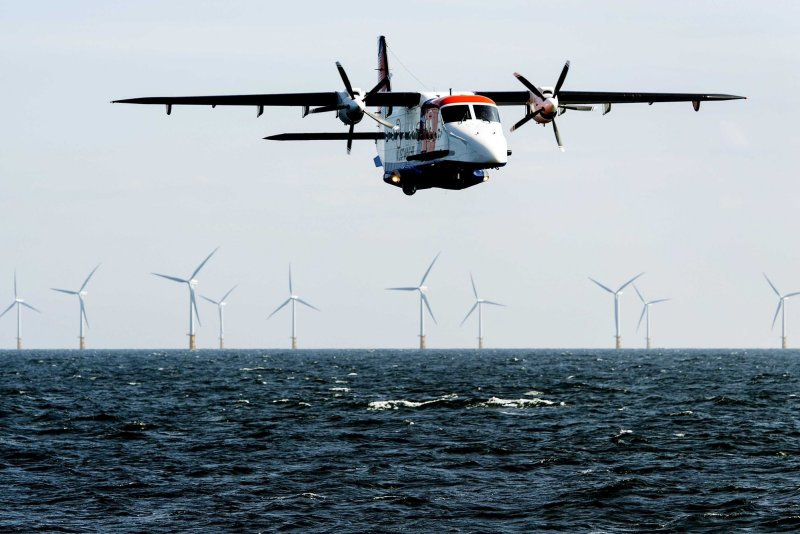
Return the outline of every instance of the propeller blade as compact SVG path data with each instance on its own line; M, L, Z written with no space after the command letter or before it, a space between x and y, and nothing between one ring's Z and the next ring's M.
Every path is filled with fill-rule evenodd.
M317 308L309 303L299 298L296 299L296 301L300 303L317 311L322 311Z
M528 113L519 121L513 125L510 129L511 133L517 129L539 114L543 112L541 108L532 113Z
M783 299L780 299L773 319L771 328L774 329L774 327L775 323L783 305L784 304Z
M394 129L396 125L382 118L378 115L365 109L364 114L368 116L377 122L388 128Z
M26 307L38 313L41 313L41 311L29 304L25 302L20 302L21 305Z
M470 278L474 295L477 300L479 298L478 295L474 281L474 279L472 273L470 273Z
M647 311L647 304L644 304L639 320L637 324L636 332L638 332L642 321Z
M156 273L150 273L152 274L169 280L178 282L183 283L187 283L190 281L179 278L167 275Z
M438 321L436 319L433 313L428 300L425 294L424 293L420 293L422 299L430 315L434 322L438 325Z
M353 140L354 124L350 124L349 131L347 139L347 154L349 155L351 152Z
M440 251L435 257L431 263L423 276L419 285L420 286L424 285L424 283L428 275L436 261L441 253Z
M647 304L646 300L644 298L634 283L633 287L636 293L640 299L643 304Z
M602 284L595 280L590 277L589 278L589 279L603 289L612 294L614 294L614 291Z
M238 287L238 283L237 285L235 285L224 295L220 301L221 302L225 302L225 301L230 294Z
M198 325L202 326L198 308L197 305L194 288L193 290L190 285L190 296L191 304L193 308L195 313L195 317L197 318Z
M351 98L355 98L355 94L351 85L348 77L345 71L340 62L337 61L336 64L338 71L347 91Z
M522 75L516 72L515 71L514 76L534 94L539 98L544 99L544 97L539 89L535 86Z
M281 309L291 302L292 298L288 299L284 302L269 315L267 319L271 318L274 315Z
M556 120L552 120L552 123L553 129L558 146L560 151L563 152L565 151L560 135L559 130L557 126Z
M80 292L68 290L55 288L51 288L52 290L60 292L67 294L74 295L78 295L79 293Z
M570 66L569 60L567 60L563 68L556 85L554 89L553 98L557 98L561 88L564 82Z
M16 300L10 304L1 314L0 312L0 317L4 316L7 312L11 310L17 303Z
M195 278L195 277L203 267L206 263L216 252L219 248L220 247L217 247L211 252L195 270L190 277L190 280Z
M90 327L87 314L86 315L85 304L83 298L80 298L80 309L81 317L85 324L88 329Z
M762 273L764 277L770 286L778 297L781 297L780 293L778 290L765 273Z
M79 292L84 290L89 281L93 275L97 270L99 268L100 264L98 264L91 272L87 277L82 285L79 290Z
M642 272L637 275L628 281L620 287L617 291L617 293L621 292L622 290L644 274L644 272Z
M390 80L388 76L386 76L367 93L364 99L366 101L369 97L378 92L389 83Z
M475 302L473 306L472 306L467 314L461 322L459 326L463 326L463 325L469 317L479 305L479 302Z

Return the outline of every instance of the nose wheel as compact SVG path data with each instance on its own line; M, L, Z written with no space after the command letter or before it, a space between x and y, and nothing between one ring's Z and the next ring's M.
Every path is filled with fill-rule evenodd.
M405 183L402 185L402 189L404 193L404 194L409 196L414 195L417 189L415 184L411 183Z

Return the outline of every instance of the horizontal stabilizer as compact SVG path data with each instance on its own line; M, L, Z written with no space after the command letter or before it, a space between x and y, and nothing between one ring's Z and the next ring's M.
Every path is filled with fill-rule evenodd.
M331 140L346 140L350 139L357 140L384 140L385 134L378 132L370 132L352 133L342 132L340 133L284 133L265 137L266 140L285 141Z

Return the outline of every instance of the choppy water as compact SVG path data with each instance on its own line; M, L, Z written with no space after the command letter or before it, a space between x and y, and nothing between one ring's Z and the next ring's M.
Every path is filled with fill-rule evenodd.
M396 531L794 531L800 528L800 352L792 351L436 351L180 351L0 352L0 530L93 531L217 531L221 530Z

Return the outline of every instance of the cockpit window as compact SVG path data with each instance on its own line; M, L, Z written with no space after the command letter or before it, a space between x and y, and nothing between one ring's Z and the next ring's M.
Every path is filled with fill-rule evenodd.
M500 122L498 111L494 106L484 105L479 105L475 104L474 107L475 115L478 120L482 120L490 122Z
M452 105L441 108L441 114L445 123L455 122L459 122L471 119L470 109L468 105Z

